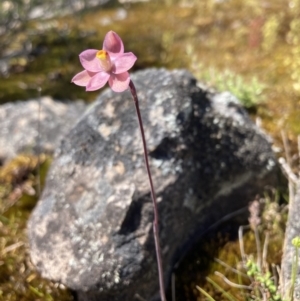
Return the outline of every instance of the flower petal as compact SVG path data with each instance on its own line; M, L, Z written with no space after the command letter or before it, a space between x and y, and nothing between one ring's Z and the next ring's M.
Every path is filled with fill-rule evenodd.
M80 53L79 58L82 65L87 71L96 72L102 71L99 61L99 60L96 56L98 50L92 49L88 49Z
M112 55L112 57L116 55L123 54L124 52L124 47L123 43L121 39L115 32L111 31L110 31L106 34L103 45L103 49L109 52L110 55Z
M79 86L86 86L91 79L94 74L95 73L89 73L89 72L85 70L81 72L80 72L73 77L71 81L73 83L74 83Z
M123 72L125 73L117 74L111 74L110 78L109 79L109 84L111 88L114 92L122 92L126 90L128 88L130 80L129 73L127 72Z
M137 57L131 52L127 53L125 53L116 58L113 63L114 63L114 71L112 71L116 74L120 74L125 72L129 70L134 64L137 59Z
M100 73L96 73L91 79L86 87L86 91L94 91L99 89L103 87L107 82L110 76L111 75L105 72L98 72Z

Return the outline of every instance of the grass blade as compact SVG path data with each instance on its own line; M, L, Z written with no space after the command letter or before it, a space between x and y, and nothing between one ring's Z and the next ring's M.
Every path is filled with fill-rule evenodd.
M233 301L237 301L231 294L227 292L220 286L214 281L211 279L207 277L206 280L213 285L214 289L215 288L223 294L228 300Z
M207 297L209 301L217 301L212 297L204 290L198 286L195 287L201 292L201 293Z

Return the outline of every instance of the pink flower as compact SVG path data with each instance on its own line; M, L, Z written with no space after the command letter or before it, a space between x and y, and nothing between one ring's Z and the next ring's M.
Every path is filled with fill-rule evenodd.
M72 78L72 82L79 86L85 86L87 91L94 91L100 89L108 82L112 90L116 92L123 92L128 88L130 81L130 77L128 71L134 64L137 58L132 52L124 53L124 46L120 37L114 31L109 31L105 37L102 50L88 49L80 53L79 57L82 65L85 70L77 74Z

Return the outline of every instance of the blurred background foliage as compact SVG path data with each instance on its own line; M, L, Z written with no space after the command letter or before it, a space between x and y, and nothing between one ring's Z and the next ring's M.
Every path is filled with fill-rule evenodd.
M70 79L82 69L77 54L88 48L100 49L107 30L114 30L122 37L127 51L132 51L139 57L133 71L149 67L186 68L212 88L222 91L228 90L237 96L253 117L273 137L277 152L282 153L280 132L284 130L293 152L296 148L296 138L300 132L300 0L152 0L139 2L126 0L1 0L0 8L0 103L37 98L39 93L61 99L93 101L99 92L86 93L83 89L70 83ZM26 232L26 221L39 195L40 179L44 178L51 158L21 156L0 166L0 300L72 300L72 295L60 285L43 280L35 272L29 259ZM208 256L212 246L216 251L214 256L228 259L231 264L237 261L238 246L234 240L226 243L218 236L209 245L199 244L199 253L191 255L180 271L178 290L185 300L205 300L194 287L202 281L203 270L210 274L217 264L202 265L204 255ZM283 234L280 230L274 241L269 261L278 264L280 260L281 246L278 237ZM223 246L220 251L215 245L216 241ZM249 244L254 239L247 237Z
M200 80L205 80L212 86L220 90L229 90L237 96L245 106L255 112L257 117L261 118L266 129L275 135L283 128L287 130L292 141L300 132L300 126L298 121L300 90L300 17L300 0L275 0L262 2L258 0L170 0L160 1L156 0L134 3L123 0L102 1L107 3L99 6L99 0L72 0L66 1L17 0L13 1L2 1L0 12L0 39L1 43L0 56L0 103L37 97L37 90L41 87L43 95L50 95L59 99L82 99L93 101L98 93L86 93L83 89L70 85L70 78L81 69L77 54L87 48L101 48L104 35L109 30L114 30L121 35L126 45L126 50L137 54L138 60L134 70L150 67L187 68Z

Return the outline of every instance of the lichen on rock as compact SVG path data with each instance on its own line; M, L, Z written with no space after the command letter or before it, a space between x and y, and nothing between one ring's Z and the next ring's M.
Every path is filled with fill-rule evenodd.
M158 295L157 271L152 229L153 213L147 176L144 167L143 154L139 131L130 93L116 94L106 89L77 123L64 137L56 152L43 194L29 221L28 230L30 240L32 261L43 276L60 282L78 292L78 300L129 301L137 294L148 300L155 300ZM163 251L164 276L167 283L174 264L183 254L187 245L191 244L207 227L226 215L247 206L257 194L262 193L266 185L274 185L276 181L276 161L267 136L253 124L246 112L232 95L227 93L215 94L201 88L191 74L184 70L147 69L131 75L138 92L154 183L159 201L158 206L160 217L160 238Z

